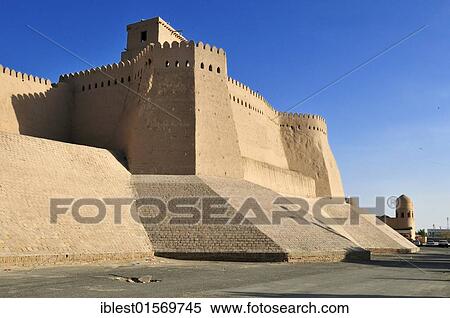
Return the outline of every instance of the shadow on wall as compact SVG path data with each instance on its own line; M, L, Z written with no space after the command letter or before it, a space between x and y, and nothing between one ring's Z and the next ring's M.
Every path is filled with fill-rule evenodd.
M129 171L129 167L128 160L124 152L119 150L112 150L108 149L108 150L116 159L123 167Z
M67 142L71 142L70 129L71 93L69 89L63 85L55 85L44 93L24 94L12 95L11 101L18 124L19 134Z

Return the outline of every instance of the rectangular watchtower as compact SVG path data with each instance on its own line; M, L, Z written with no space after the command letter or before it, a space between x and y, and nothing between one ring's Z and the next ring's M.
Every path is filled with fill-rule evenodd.
M127 46L125 50L121 55L121 60L123 61L132 59L145 47L151 43L162 43L167 42L171 43L174 41L178 42L187 41L182 35L165 21L159 17L144 20L131 24L127 25Z

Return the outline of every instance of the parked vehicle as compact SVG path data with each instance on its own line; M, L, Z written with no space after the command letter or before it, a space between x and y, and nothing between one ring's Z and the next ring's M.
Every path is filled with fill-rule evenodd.
M444 247L448 248L449 246L449 242L446 240L439 240L438 245L440 247Z
M413 240L412 243L417 246L421 246L421 242L418 240Z
M439 243L432 240L428 240L426 244L426 246L430 247L434 247L439 245Z

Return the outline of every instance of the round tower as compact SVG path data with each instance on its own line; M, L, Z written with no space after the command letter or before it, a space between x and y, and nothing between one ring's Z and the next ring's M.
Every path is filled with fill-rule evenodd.
M412 200L407 195L402 194L401 196L397 198L396 205L396 216L398 227L402 229L410 229L410 238L413 239L415 238L415 229L414 212L414 208Z

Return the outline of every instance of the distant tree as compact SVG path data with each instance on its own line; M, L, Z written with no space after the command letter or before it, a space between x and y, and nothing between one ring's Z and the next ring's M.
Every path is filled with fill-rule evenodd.
M422 237L426 237L427 235L427 233L425 229L420 229L420 230L416 232L416 234L422 236Z

